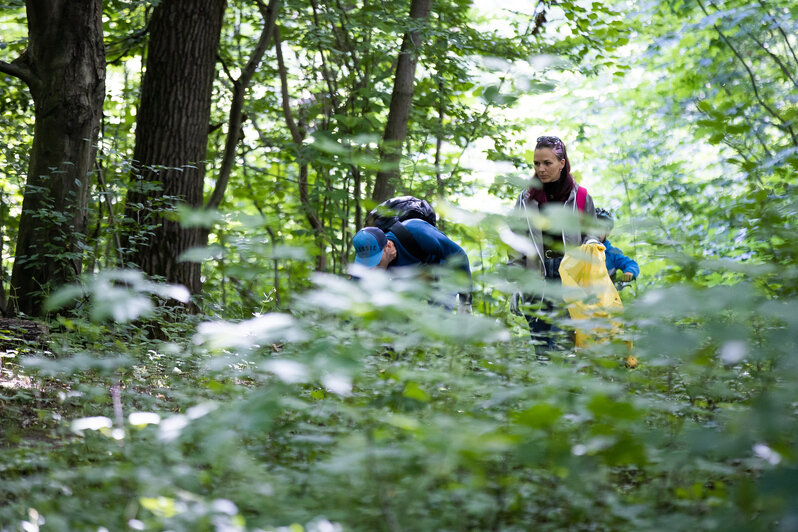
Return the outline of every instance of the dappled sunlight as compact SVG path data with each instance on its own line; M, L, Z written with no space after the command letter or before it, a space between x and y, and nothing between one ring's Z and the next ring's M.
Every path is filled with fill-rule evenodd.
M19 375L10 369L4 368L0 368L0 387L11 389L24 389L28 390L39 389L39 387L34 379L29 376Z

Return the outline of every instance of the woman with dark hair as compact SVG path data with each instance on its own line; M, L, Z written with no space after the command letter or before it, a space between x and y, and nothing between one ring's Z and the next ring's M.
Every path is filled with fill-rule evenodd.
M561 281L559 271L560 263L567 248L578 246L591 240L598 242L595 219L596 212L593 200L585 188L578 185L571 174L566 148L562 140L553 136L542 136L537 139L534 155L534 165L535 173L532 185L522 192L514 208L522 212L527 222L528 232L535 251L532 256L524 256L512 262L521 264L527 269L538 272L549 282L559 285ZM532 339L550 350L562 342L556 341L564 334L546 318L557 313L559 305L547 298L544 289L542 294L514 294L510 309L521 315L519 307L522 302L541 307L534 315L528 311L523 313L529 324ZM555 206L579 214L579 223L577 227L565 229L541 229L538 216ZM594 219L589 222L585 217Z

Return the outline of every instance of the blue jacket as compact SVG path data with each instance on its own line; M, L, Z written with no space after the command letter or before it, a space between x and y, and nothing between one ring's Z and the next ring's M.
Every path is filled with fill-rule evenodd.
M405 227L414 238L425 255L424 257L414 257L404 246L396 235L392 232L387 233L387 238L393 242L397 251L397 257L388 267L399 267L420 264L444 265L448 262L454 264L468 275L470 280L471 275L468 258L464 250L439 230L422 219L411 219L402 222Z
M634 278L636 279L640 272L638 264L632 259L624 255L620 249L613 247L607 238L603 243L606 249L605 254L606 266L609 273L613 270L618 270L622 272L631 272Z

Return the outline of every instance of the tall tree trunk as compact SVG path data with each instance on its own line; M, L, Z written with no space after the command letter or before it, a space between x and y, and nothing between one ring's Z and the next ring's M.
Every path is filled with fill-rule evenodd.
M394 86L381 151L381 168L376 177L372 195L373 200L381 202L393 195L396 185L400 178L400 162L402 154L402 146L406 138L414 90L415 72L422 40L420 32L412 29L404 35L395 75ZM432 0L412 0L410 10L411 20L414 25L427 20L431 9Z
M82 255L80 244L86 227L90 180L89 173L93 165L105 90L105 53L103 41L102 0L27 0L26 5L28 25L28 49L13 63L0 63L0 71L16 76L25 81L31 92L35 109L34 139L31 148L27 182L24 195L11 282L11 294L17 311L32 315L41 315L45 295L52 288L73 280L80 274Z
M132 176L126 204L126 216L133 220L133 227L126 236L130 260L148 274L163 277L169 282L185 285L193 295L200 294L202 286L199 263L179 261L180 255L189 249L203 244L204 232L201 228L183 227L165 212L180 204L195 208L202 207L212 88L216 59L226 0L187 2L179 0L164 0L153 10L146 68L142 82L140 107L138 111Z

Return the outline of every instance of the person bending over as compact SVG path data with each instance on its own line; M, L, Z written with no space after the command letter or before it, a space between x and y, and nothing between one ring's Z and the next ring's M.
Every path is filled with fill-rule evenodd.
M377 227L366 227L357 232L353 238L353 245L356 251L355 264L370 268L389 269L423 265L452 265L461 270L468 276L469 290L459 293L459 311L471 313L471 273L467 255L463 249L435 227L422 219L410 219L395 224L387 234Z

